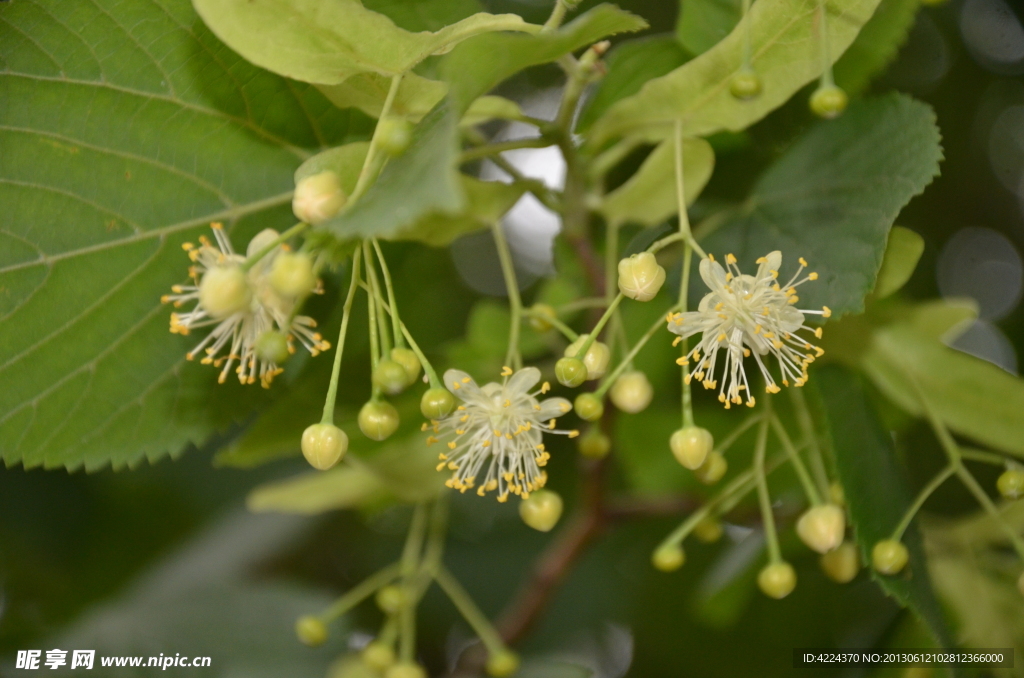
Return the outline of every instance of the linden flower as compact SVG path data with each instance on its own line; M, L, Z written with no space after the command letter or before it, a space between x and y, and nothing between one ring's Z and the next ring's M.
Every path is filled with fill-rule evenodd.
M794 306L799 300L795 289L803 283L818 277L814 272L801 276L808 263L803 258L799 259L800 267L788 283L779 285L777 279L782 256L779 250L757 260L759 267L754 276L741 273L732 254L727 255L725 268L710 256L700 262L700 275L711 290L701 301L697 311L668 315L668 330L681 336L676 342L695 334L703 334L694 350L676 361L685 366L691 358L696 362L691 375L708 389L719 388L719 399L727 407L744 402L752 408L755 403L744 367L744 358L753 356L765 380L767 393L778 393L780 389L766 364L766 356L773 355L778 361L783 385L803 386L807 379L807 366L825 352L795 333L806 329L820 339L823 329L804 325L805 315L820 315L827 318L832 314L827 306L820 311L798 309ZM721 387L714 375L720 349L724 349L724 362Z
M547 392L551 386L546 382L536 391L530 392L542 377L540 371L532 366L514 372L506 366L502 371L503 383L488 383L480 388L467 373L457 370L448 370L444 375L445 386L463 402L451 415L440 421L432 420L430 425L424 424L424 431L432 427L434 434L427 438L428 445L452 437L447 443L450 452L440 454L439 472L446 467L454 473L445 485L463 492L476 486L479 496L496 489L498 502L506 502L510 492L527 499L528 494L546 485L547 475L542 469L550 457L542 441L542 433L554 433L577 437L578 431L555 430L556 418L571 411L572 405L564 398L554 398L538 401L536 396Z
M202 235L199 248L190 242L182 244L194 264L189 269L192 285L173 285L171 294L162 296L162 303L172 303L177 308L194 300L198 303L191 311L171 313L170 332L187 336L192 330L212 326L213 330L185 356L189 361L203 351L202 363L222 368L217 381L224 383L233 365L241 384L253 384L258 378L265 389L282 370L273 360L257 353L257 341L263 333L276 331L286 336L288 352L293 353L296 338L314 357L331 346L314 329L317 322L308 316L294 316L296 301L282 297L275 293L269 281L269 274L274 257L284 248L280 245L245 272L240 268L247 258L235 253L221 223L212 223L215 244ZM276 240L279 234L272 229L266 229L254 237L246 250L249 257Z

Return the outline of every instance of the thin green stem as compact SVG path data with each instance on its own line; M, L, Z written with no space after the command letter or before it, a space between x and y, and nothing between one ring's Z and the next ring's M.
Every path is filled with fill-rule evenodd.
M823 454L811 414L805 397L801 388L788 389L795 408L796 418L810 451L810 456L811 469L823 497L829 493L829 481Z
M982 450L971 448L966 448L960 447L960 454L962 458L998 466L1006 466L1008 463L1008 459L998 454Z
M375 179L382 164L379 151L380 134L381 128L380 121L388 117L402 80L403 74L398 74L392 77L389 90L387 94L362 167L355 188L345 205L350 206L356 202L366 191Z
M740 436L765 417L764 413L758 412L749 416L746 420L733 430L716 446L715 451L721 454L723 454L738 440Z
M708 256L693 237L688 215L685 197L683 141L682 120L676 120L674 128L675 154L675 168L677 203L679 226L679 231L692 248L702 259Z
M792 463L805 493L812 506L818 506L822 504L822 498L814 484L804 464L784 427L778 417L773 415L771 419L772 428Z
M595 308L606 308L610 300L603 297L593 297L591 298L583 298L572 301L557 307L556 312L560 315L586 309Z
M568 6L566 0L556 0L551 14L543 26L541 33L553 32L558 29L564 19Z
M681 367L681 400L683 427L694 427L694 418L692 406L692 394L688 355L689 355L689 343L688 338L681 338L681 356L679 360ZM692 258L691 244L689 240L685 240L684 245L678 306L681 312L685 313L688 306L688 291Z
M686 240L686 235L681 232L677 232L660 239L647 248L647 252L654 254L665 248L673 243Z
M919 493L912 504L907 510L900 522L894 530L892 535L892 539L898 541L902 539L903 535L913 519L920 510L931 494L949 478L956 473L956 464L950 463L933 478Z
M344 304L340 330L332 370L332 374L321 421L322 424L333 424L333 418L343 352L351 310L356 290L359 286L359 282L361 258L358 249L352 256L352 274L350 284Z
M961 481L974 496L982 507L1003 530L1020 559L1024 560L1024 542L1021 537L1012 526L1007 523L998 509L985 491L966 467L961 465L957 467L956 472Z
M399 612L400 635L399 656L404 663L414 661L415 651L415 609L418 602L415 597L415 577L419 564L427 523L427 510L425 504L420 502L415 507L400 562L400 572L405 593L403 604Z
M404 323L400 321L399 325L401 333L419 360L427 376L431 388L444 388L434 368L421 349ZM390 307L387 303L382 301L381 303L385 311L390 314ZM370 289L364 285L364 288L369 295Z
M659 317L623 358L615 369L605 377L594 393L598 398L602 398L607 391L624 371L628 368L632 361L649 340L653 337L656 332L664 326L665 322L664 317ZM674 307L667 312L669 313L673 312Z
M363 249L368 281L374 297L378 331L380 338L380 359L386 359L390 358L391 341L386 322L384 308L384 302L374 260L369 241L363 240Z
M304 222L300 222L283 233L277 238L266 246L247 258L240 266L243 271L249 271L254 265L281 245L308 228L310 225Z
M381 248L377 239L373 238L372 243L382 270L390 309L389 313L392 319L393 333L395 341L395 345L399 347L404 347L404 339L401 330L401 323L393 285L391 275Z
M580 336L575 331L563 322L558 319L545 314L536 312L530 309L525 309L521 312L525 317L536 318L550 324L561 332L571 342L575 341Z
M753 469L748 469L733 479L714 497L706 502L689 516L659 544L658 550L679 545L692 531L694 527L708 516L721 504L735 495L743 496L753 489L757 485Z
M501 223L497 222L492 225L492 232L497 249L508 296L509 300L511 317L508 346L504 365L510 365L517 370L522 368L522 360L519 348L519 341L523 311L521 299L512 256Z
M498 155L503 152L512 150L545 148L555 145L553 141L542 137L512 140L477 146L465 150L460 153L458 163L462 164Z
M394 615L388 615L377 637L376 641L385 645L385 646L393 648L399 632L398 621Z
M587 336L587 338L578 350L575 357L581 361L594 343L608 321L614 313L624 297L624 295L620 292L607 308L605 312L591 331Z
M765 463L768 429L770 421L767 417L760 424L755 450L753 468L757 484L759 504L771 563L782 562L781 553L773 514L765 469Z
M367 598L372 595L379 589L391 583L399 574L399 566L397 562L383 568L358 584L336 600L332 605L319 615L321 621L328 623L341 616Z
M507 647L497 630L479 608L468 593L449 571L442 565L438 569L435 575L436 581L483 643L489 654L493 655L507 651Z
M822 66L821 86L833 86L834 84L830 51L830 44L827 20L827 13L824 0L819 0L818 6L819 20L819 28L821 37L820 44L821 48Z

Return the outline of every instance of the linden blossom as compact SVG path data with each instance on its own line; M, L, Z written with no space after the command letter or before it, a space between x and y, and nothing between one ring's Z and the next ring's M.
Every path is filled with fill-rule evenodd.
M678 360L679 364L687 364L691 358L697 362L691 375L709 389L717 388L719 382L714 377L719 348L726 350L722 384L719 390L719 399L726 407L743 402L743 390L747 405L753 407L755 403L743 365L743 358L753 356L765 380L767 393L777 393L780 389L761 356L772 354L778 361L783 385L803 386L807 379L807 366L823 354L823 350L795 333L806 329L820 339L823 328L812 328L804 324L805 315L820 315L827 319L832 313L827 306L820 311L794 308L799 299L795 289L804 282L816 280L818 276L814 271L800 278L808 263L803 258L795 275L783 286L777 283L782 256L779 250L757 260L759 267L755 276L741 273L732 254L727 255L725 268L710 256L700 262L700 276L711 290L701 301L697 311L668 315L668 330L681 336L676 342L695 334L702 333L702 338L692 351Z
M572 407L566 399L559 397L538 401L536 396L547 392L551 386L546 382L536 391L530 392L540 380L542 374L536 367L528 367L515 372L504 366L502 383L491 382L480 388L467 373L457 370L447 370L443 379L445 386L464 402L450 416L424 425L423 430L433 430L434 435L428 436L427 443L432 444L451 438L446 442L450 452L439 454L438 472L446 467L453 472L446 485L463 492L476 486L476 481L486 464L486 474L477 488L478 496L496 489L498 501L505 502L511 492L526 499L530 493L544 486L548 476L541 470L550 457L542 441L542 433L553 433L577 437L578 430L555 430L556 418L571 411Z

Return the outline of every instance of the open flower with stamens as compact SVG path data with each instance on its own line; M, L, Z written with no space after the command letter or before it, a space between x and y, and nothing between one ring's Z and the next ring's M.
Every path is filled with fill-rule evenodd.
M727 407L744 402L752 407L755 403L744 367L744 358L753 357L765 380L767 393L777 393L780 389L767 364L767 356L774 356L778 362L782 385L802 386L807 381L807 366L823 354L823 350L796 333L804 329L820 339L823 328L804 325L806 315L831 316L831 309L813 310L798 309L797 286L819 277L813 272L803 274L808 262L800 258L800 267L787 284L781 285L777 282L782 256L779 250L757 260L759 266L755 275L741 274L734 255L728 254L725 268L711 257L701 260L699 268L701 277L711 290L701 301L697 311L671 314L667 317L669 330L683 339L701 333L701 339L694 349L677 361L682 365L695 362L687 381L692 376L709 389L719 388L719 399ZM725 352L720 385L715 375L720 350Z
M284 248L279 246L245 271L242 267L247 258L235 253L221 223L213 223L214 242L201 235L199 247L191 243L182 244L194 264L188 269L192 284L172 286L172 293L161 298L179 308L195 300L196 306L188 311L171 313L170 332L188 336L190 331L213 326L212 331L185 356L190 360L202 353L201 362L221 368L218 382L224 383L233 366L241 384L253 384L258 379L265 388L282 369L272 360L257 353L257 339L266 332L276 331L286 335L289 353L294 353L296 340L314 356L331 347L315 330L316 322L311 317L294 315L296 300L283 298L274 291L268 279L274 257ZM279 234L272 229L266 229L254 237L246 250L249 257L277 240Z
M449 417L423 426L434 433L427 440L428 445L446 441L448 450L439 455L438 471L447 468L453 472L446 485L464 492L475 487L478 495L497 490L497 501L506 502L510 493L525 497L546 484L547 476L543 469L550 457L542 441L544 432L576 437L579 431L555 429L556 418L571 412L572 406L566 399L558 397L540 401L536 398L550 389L548 382L534 390L542 375L536 367L527 367L515 372L505 366L501 383L492 382L480 387L466 372L449 369L444 375L444 384L462 403Z

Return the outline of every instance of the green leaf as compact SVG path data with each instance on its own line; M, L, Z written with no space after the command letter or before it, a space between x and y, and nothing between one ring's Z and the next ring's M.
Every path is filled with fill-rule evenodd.
M676 214L678 210L675 171L675 144L673 139L662 143L652 151L638 170L629 180L605 197L601 207L601 212L610 223L634 222L648 226L655 225ZM714 153L709 143L702 138L684 139L683 150L686 203L690 204L696 199L710 178L714 167Z
M894 226L890 231L882 263L877 276L873 295L874 299L881 299L891 295L903 287L911 277L924 250L924 241L922 237L913 231L899 226Z
M369 147L369 142L355 142L321 152L302 163L294 172L294 180L296 184L304 178L326 171L333 171L339 176L342 187L347 194L351 193L356 184Z
M873 16L864 26L854 42L833 67L836 83L849 93L854 94L861 92L870 84L871 78L881 71L893 61L912 28L921 0L881 0Z
M475 0L363 0L363 5L368 9L386 15L401 28L411 32L436 31L469 17L481 11L480 3Z
M436 31L411 32L397 26L391 18L366 8L357 0L194 0L197 11L217 36L249 61L281 75L316 84L335 85L356 74L370 72L391 76L405 73L432 54L450 49L453 45L472 36L493 31L536 31L540 28L527 23L515 14L495 15L479 13Z
M479 229L488 227L499 220L519 199L526 191L526 187L521 183L506 184L501 182L486 182L464 175L459 175L466 201L462 209L456 212L431 212L420 218L404 237L416 240L432 246L444 246L460 236Z
M735 27L742 17L742 0L683 0L675 33L680 44L692 54L697 55L704 53L725 38Z
M836 315L863 310L865 297L873 287L885 251L889 229L904 205L927 186L936 175L942 154L939 134L931 107L904 96L893 95L854 103L840 119L817 124L760 177L743 208L704 241L706 250L718 254L735 253L745 267L771 250L782 250L784 266L781 279L787 280L799 257L805 257L821 278L799 287L800 308L830 307Z
M341 83L332 85L318 85L318 89L333 103L340 108L356 108L374 118L379 118L391 84L391 78L377 73L368 72L353 75ZM418 122L443 99L447 91L447 84L409 72L404 75L392 104L390 115L407 119L413 122Z
M186 280L189 262L180 245L209 231L210 221L224 221L238 247L262 227L286 228L295 222L289 206L295 168L310 154L302 149L344 143L351 116L332 107L315 89L258 70L235 56L203 27L185 0L168 0L156 5L26 1L0 4L0 162L0 291L0 454L6 464L95 469L110 464L118 468L179 451L239 418L264 399L259 390L230 384L217 388L215 370L183 360L197 338L172 336L166 331L170 310L158 302L171 285Z
M615 137L631 136L655 142L672 136L675 122L682 119L686 136L705 136L721 130L741 131L790 99L794 93L821 74L822 64L819 54L817 3L806 0L779 0L774 2L754 2L748 16L722 41L696 58L662 77L648 81L637 94L618 101L593 127L591 142L600 145ZM829 42L833 59L838 58L853 41L860 29L870 18L880 0L828 0L825 4L828 16ZM743 65L744 25L751 23L752 65L764 83L763 93L753 101L737 101L729 92L729 80Z
M897 460L891 437L882 427L866 398L864 389L855 375L837 366L828 366L816 372L814 381L821 397L838 476L843 488L856 539L860 547L863 562L870 562L870 552L876 542L890 538L913 498L904 478L904 473ZM930 582L921 536L915 519L904 534L903 541L910 553L909 565L900 576L872 575L884 591L921 618L944 647L954 647Z
M315 515L332 510L358 507L380 496L384 488L376 475L365 467L343 464L324 472L312 472L284 480L261 485L251 492L246 501L247 508L254 513L271 512L304 515Z
M487 95L476 99L462 117L459 123L461 127L475 126L495 119L514 120L523 120L524 114L519 105L515 102L499 96Z

